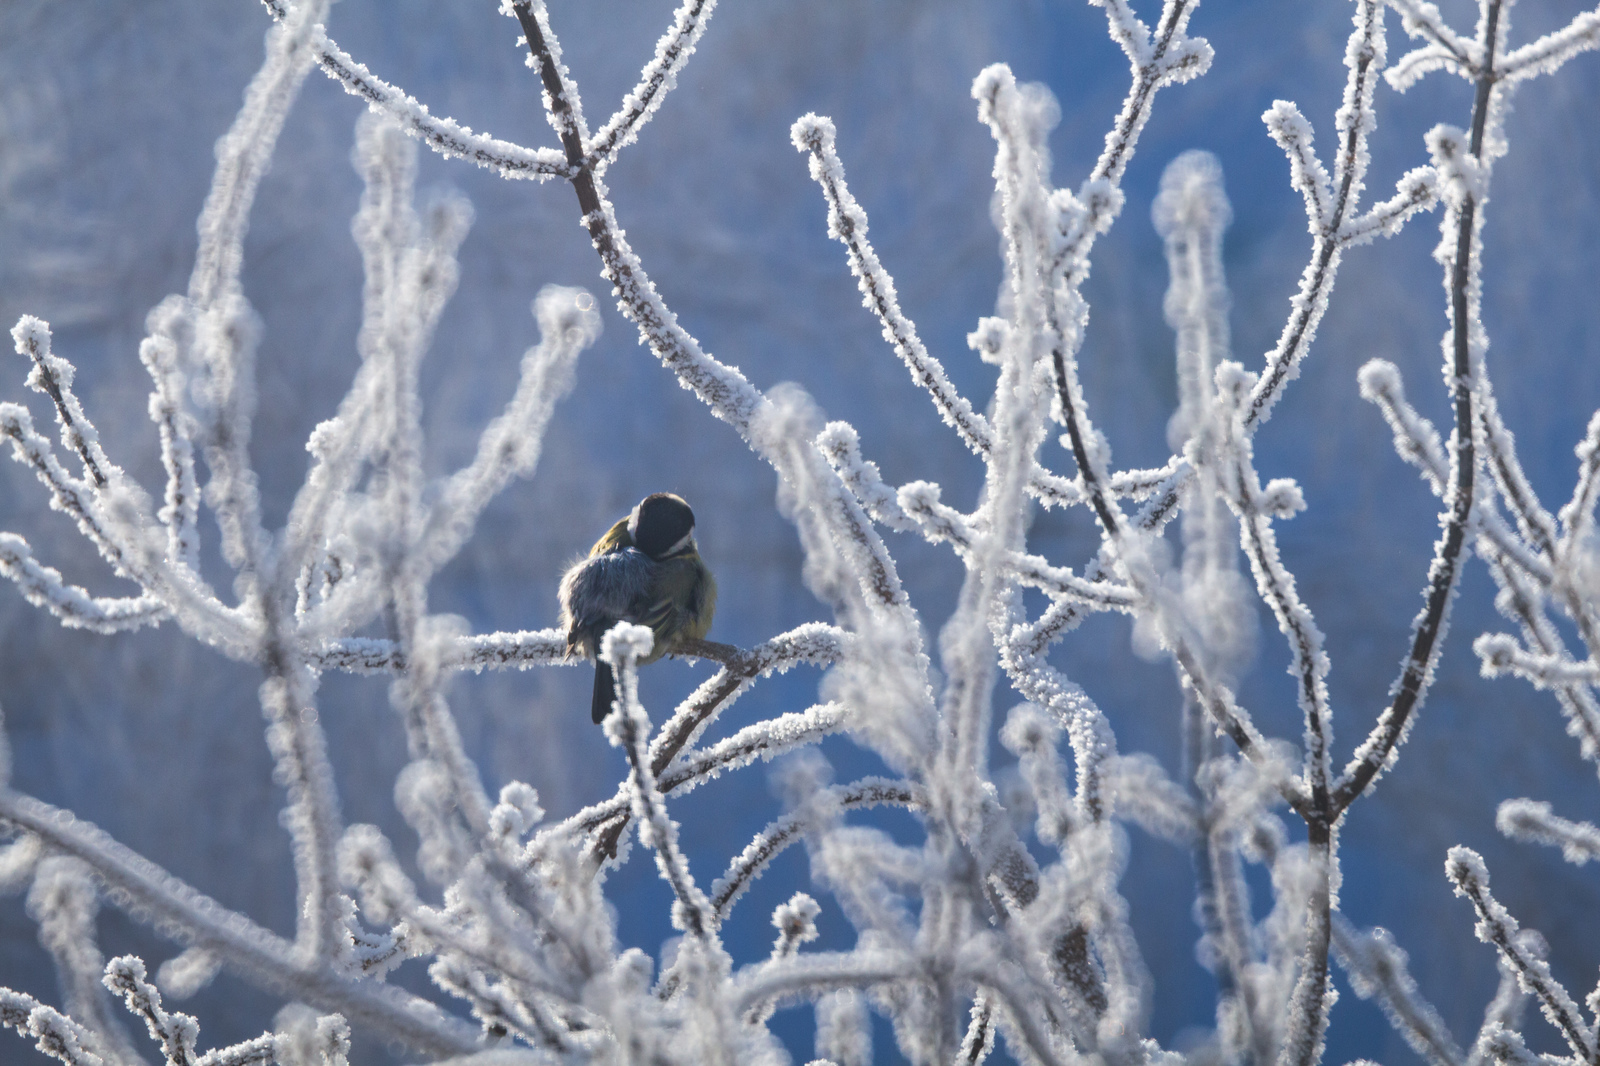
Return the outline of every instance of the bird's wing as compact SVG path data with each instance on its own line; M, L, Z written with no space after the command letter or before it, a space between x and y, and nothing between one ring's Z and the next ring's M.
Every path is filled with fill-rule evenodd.
M632 609L647 592L655 564L641 552L629 548L591 556L568 572L561 583L560 598L568 618L569 631L588 631L605 628L629 615Z

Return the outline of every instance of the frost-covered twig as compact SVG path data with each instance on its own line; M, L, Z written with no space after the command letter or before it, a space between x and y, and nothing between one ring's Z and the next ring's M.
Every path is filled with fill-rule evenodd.
M1514 674L1532 683L1537 688L1555 688L1575 684L1592 685L1600 682L1600 668L1591 660L1575 661L1564 654L1552 655L1530 653L1508 634L1482 634L1473 642L1473 650L1480 658L1483 676L1492 678L1505 674Z
M1340 139L1331 183L1311 147L1311 128L1292 103L1279 101L1263 117L1272 136L1289 155L1296 184L1306 197L1308 221L1313 237L1313 249L1279 341L1266 358L1266 367L1254 386L1244 419L1247 431L1264 421L1289 381L1293 379L1325 313L1346 244L1372 229L1354 221L1369 159L1367 141L1377 124L1374 100L1377 79L1387 58L1380 0L1360 0L1354 15L1355 27L1348 40L1345 62L1349 72L1336 124ZM1432 204L1427 179L1418 171L1402 178L1396 197L1400 204L1377 217L1397 217Z
M1470 900L1479 915L1474 931L1479 939L1492 945L1518 974L1523 986L1537 998L1547 1018L1566 1040L1580 1062L1593 1063L1596 1057L1595 1034L1577 1004L1553 975L1547 961L1527 948L1519 936L1518 922L1490 893L1488 872L1481 857L1470 848L1458 846L1450 849L1446 870L1457 894Z
M866 778L846 786L838 786L812 797L804 807L788 814L765 827L730 864L727 870L712 886L711 901L719 924L726 920L733 907L750 885L781 852L808 832L819 819L819 811L863 809L886 805L917 809L927 806L925 791L916 785L888 778Z
M1393 689L1393 699L1341 775L1334 789L1335 804L1342 809L1360 795L1389 764L1408 731L1411 715L1428 691L1458 580L1477 495L1476 478L1479 461L1479 377L1485 340L1478 311L1481 214L1478 203L1485 195L1492 148L1499 148L1498 116L1503 106L1496 96L1490 58L1477 79L1470 136L1440 126L1429 135L1435 163L1442 176L1447 207L1438 255L1446 270L1450 329L1443 344L1455 426L1449 451L1451 474L1445 495L1444 534L1436 544L1422 609L1413 626L1411 645ZM1493 57L1501 48L1500 14L1503 0L1487 0L1476 46L1484 57Z
M349 93L365 100L370 107L386 111L408 132L445 157L464 158L505 177L541 180L568 176L569 170L564 156L553 148L529 149L485 134L477 133L451 119L433 116L425 105L375 75L329 39L319 24L313 39L317 63ZM293 10L287 0L262 0L273 18L283 20L307 1L298 0Z
M151 1038L159 1042L164 1056L172 1066L194 1066L197 1056L195 1047L198 1037L198 1025L193 1017L180 1013L169 1014L163 1007L159 991L148 981L143 961L132 955L114 958L106 967L105 986L123 998L128 1010L145 1021Z
M541 331L541 342L524 355L518 388L504 411L484 429L471 465L446 479L428 513L417 563L430 571L457 553L471 532L482 509L512 478L531 476L554 407L572 387L575 358L600 336L600 320L594 300L585 290L550 286L541 291L533 306Z
M28 995L8 988L0 988L0 1024L34 1037L39 1051L70 1066L105 1066L104 1060L88 1048L94 1044L93 1034L68 1017Z
M769 760L848 727L849 716L842 704L819 704L804 712L789 713L747 727L703 750L691 749L666 765L659 778L660 791L688 790L729 770L740 768L758 759ZM625 789L619 789L618 796L583 809L555 831L575 827L595 834L590 851L601 859L615 857L619 835L624 832L634 811Z
M129 1066L142 1063L120 1018L114 1015L102 978L107 966L96 942L95 920L100 905L89 867L79 859L58 855L44 859L38 865L28 897L28 913L39 925L39 939L54 959L67 1013L86 1027L93 1039L90 1048L108 1061Z
M587 143L584 164L587 168L602 170L610 164L619 150L636 140L639 130L658 110L665 95L675 87L679 73L694 51L714 10L716 0L684 0L674 16L673 23L657 43L654 56L642 69L639 82L624 98L618 111Z
M632 812L640 824L641 839L655 851L660 872L678 898L678 907L674 909L674 925L698 940L713 937L715 926L712 908L688 871L687 863L677 846L677 826L666 813L665 802L650 766L648 750L649 721L637 696L636 660L649 653L651 637L647 629L620 623L605 635L601 657L615 669L619 680L619 703L623 712L611 717L616 724L608 726L607 733L614 745L623 748L630 765L630 795Z
M63 445L79 455L86 475L97 489L106 488L109 463L93 426L89 422L72 388L75 371L71 364L51 352L51 334L47 324L32 316L24 316L11 331L18 353L30 359L35 366L27 379L30 387L49 396L56 410Z
M927 350L912 320L900 309L893 280L867 238L868 215L850 193L835 144L836 132L831 119L809 113L792 124L791 137L796 149L807 154L811 176L821 187L828 207L828 234L844 245L865 306L879 318L884 337L906 365L914 381L927 390L946 424L954 428L965 445L980 457L988 458L993 448L993 432L987 419L956 389L939 360ZM1082 496L1071 482L1036 467L1030 473L1029 488L1047 504L1057 506L1078 502Z
M14 534L0 532L0 572L16 584L29 603L47 610L69 628L84 628L103 633L113 633L158 624L168 616L167 608L160 598L149 595L129 597L96 597L81 587L64 581L60 572L37 561L26 541Z
M1581 12L1565 27L1503 55L1497 65L1499 78L1503 81L1515 81L1555 72L1569 59L1583 52L1600 47L1600 10Z
M1357 930L1342 915L1334 917L1334 942L1336 954L1350 978L1354 992L1362 999L1376 999L1393 1027L1417 1053L1434 1066L1463 1066L1467 1059L1436 1010L1422 997L1407 967L1408 957L1387 931L1379 928L1364 932Z
M0 819L34 833L50 846L84 860L105 884L113 901L152 922L168 923L184 941L205 946L234 970L270 988L293 988L297 998L393 1035L414 1048L435 1053L461 1053L477 1047L477 1034L469 1027L445 1015L433 1005L395 987L351 979L328 969L308 968L291 943L226 908L115 841L93 825L31 797L0 790Z
M1501 802L1497 812L1496 827L1511 839L1560 847L1564 858L1569 862L1579 865L1600 858L1600 829L1586 822L1575 822L1554 815L1550 803L1525 799L1512 799Z

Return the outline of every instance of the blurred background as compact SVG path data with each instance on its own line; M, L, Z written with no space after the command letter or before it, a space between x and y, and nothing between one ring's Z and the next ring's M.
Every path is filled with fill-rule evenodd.
M883 342L824 223L825 207L787 130L807 110L835 118L843 161L906 310L975 404L986 404L994 379L963 338L994 306L1001 264L990 209L993 144L968 94L977 71L1000 59L1059 98L1054 181L1075 188L1091 167L1127 87L1127 61L1106 36L1103 13L1076 0L738 0L719 10L673 96L607 176L622 226L685 327L759 386L798 381L832 417L852 420L889 482L940 480L948 503L972 507L981 473ZM261 59L267 12L251 0L0 0L0 323L30 312L48 320L114 459L154 488L161 473L137 348L150 307L187 284L213 153ZM293 927L290 861L255 695L260 676L166 629L108 638L67 631L0 587L0 690L20 788L75 811L199 888L282 933ZM1446 847L1464 842L1485 853L1502 902L1551 939L1553 969L1581 997L1600 963L1600 879L1493 831L1494 806L1510 795L1547 799L1567 818L1600 818L1600 794L1547 693L1479 677L1470 639L1501 622L1482 565L1469 564L1438 680L1395 770L1351 812L1342 835L1343 910L1358 926L1385 925L1411 955L1415 979L1466 1043L1496 982L1495 962L1441 873ZM1235 215L1225 243L1235 356L1253 369L1276 340L1310 247L1301 202L1259 116L1278 97L1297 101L1330 153L1351 5L1232 0L1201 5L1189 28L1216 48L1210 74L1162 93L1126 179L1127 208L1096 252L1081 380L1119 467L1161 463L1175 391L1171 333L1160 314L1167 267L1148 213L1163 167L1191 147L1219 155ZM825 613L802 585L798 538L773 509L774 474L666 374L604 297L605 335L579 362L577 388L558 410L535 477L512 486L485 515L476 540L431 586L432 609L464 615L474 632L552 626L561 569L648 491L677 490L696 507L702 552L722 584L713 638L746 646ZM1437 534L1437 501L1394 455L1383 419L1357 396L1356 369L1374 355L1397 362L1422 413L1448 424L1438 368L1444 318L1435 215L1417 218L1400 238L1350 253L1309 362L1255 442L1262 476L1298 478L1310 509L1277 531L1287 560L1328 638L1341 762L1388 701ZM1593 54L1519 90L1487 215L1484 310L1499 398L1533 482L1553 510L1571 493L1575 443L1600 399L1598 59ZM348 156L360 103L315 71L290 117L251 221L244 286L265 324L254 450L270 520L280 522L306 468L305 436L334 410L354 371L362 273L349 225L361 188ZM477 221L461 252L461 280L424 373L430 471L455 470L513 386L521 352L537 339L528 304L550 282L606 292L568 187L511 181L424 153L418 187L452 186L472 199ZM555 144L511 22L488 0L343 0L329 22L340 45L443 115L526 145ZM450 699L489 788L527 780L556 819L612 793L624 763L589 721L587 668L461 677ZM1212 979L1195 961L1188 854L1134 832L1125 890L1156 987L1152 1031L1165 1044L1212 1023ZM1176 770L1179 697L1170 667L1134 656L1126 621L1095 618L1054 652L1112 719L1123 751L1148 751ZM347 822L375 822L408 854L414 844L391 799L406 748L382 679L327 676L320 694ZM551 17L596 128L633 81L673 11L670 0L551 0ZM697 876L708 883L780 807L765 766L733 773L673 804ZM1423 131L1469 120L1469 87L1436 74L1403 97L1381 89L1369 203L1425 158ZM102 594L125 592L25 469L0 463L0 526L26 535L42 559ZM1242 698L1264 730L1299 741L1301 724L1282 644L1266 614ZM668 934L666 890L638 851L609 881L623 940L653 952ZM182 1008L199 1016L205 1048L266 1028L279 1002L225 975ZM1355 1000L1341 978L1326 1061L1416 1062L1373 1006ZM772 907L809 883L804 853L793 849L746 898L725 932L739 962L767 954ZM20 898L0 899L0 982L59 1003L53 971ZM953 607L962 572L946 550L888 537L931 637ZM762 683L725 717L726 730L813 702L817 673L801 669ZM1054 561L1079 567L1098 544L1090 514L1039 513L1031 544ZM657 721L711 668L667 661L645 671L644 696ZM106 955L136 950L154 965L177 950L110 909L100 919ZM1583 7L1574 0L1530 0L1515 10L1514 44L1563 24ZM785 1010L774 1022L801 1063L811 1057L811 1011ZM842 780L874 769L874 759L840 740L824 746ZM852 943L846 920L821 891L823 948ZM0 397L34 403L20 359L0 379ZM359 1061L385 1061L396 1052L358 1033ZM1476 9L1450 0L1445 15L1470 32ZM8 1033L4 1061L36 1054ZM880 1021L878 1061L899 1061ZM426 986L415 962L394 979ZM1406 46L1391 16L1391 58ZM912 821L880 823L912 840Z

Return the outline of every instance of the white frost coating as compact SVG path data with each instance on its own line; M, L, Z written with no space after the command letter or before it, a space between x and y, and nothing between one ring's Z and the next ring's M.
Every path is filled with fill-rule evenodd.
M873 520L894 530L908 532L918 528L918 523L903 511L897 498L897 492L884 483L877 465L862 456L857 431L848 422L836 421L827 424L815 440L817 446L846 487L856 496Z
M1218 417L1226 419L1223 444L1226 465L1219 464L1224 495L1238 522L1241 542L1256 582L1258 595L1272 610L1280 631L1287 638L1290 654L1289 674L1297 679L1300 706L1305 716L1306 781L1311 790L1325 790L1331 781L1332 721L1326 678L1330 665L1323 644L1323 636L1306 604L1300 599L1294 578L1281 560L1271 520L1278 514L1304 507L1298 492L1290 482L1274 482L1270 496L1262 487L1255 471L1252 442L1244 427L1238 400L1249 393L1252 381L1238 364L1229 362L1217 366L1216 379L1220 397Z
M1504 55L1497 63L1497 70L1502 80L1512 82L1555 72L1568 60L1583 52L1600 48L1600 10L1580 13L1565 27Z
M534 301L533 310L541 331L541 343L525 352L517 389L505 410L485 428L472 463L445 481L432 508L419 550L430 572L457 553L470 536L476 521L487 503L515 477L529 477L538 460L544 435L556 405L572 388L577 356L599 339L601 322L595 301L586 290L547 285Z
M1529 949L1519 934L1519 924L1490 892L1488 872L1480 855L1468 847L1457 846L1450 849L1446 864L1446 872L1457 895L1470 899L1479 917L1474 931L1480 940L1494 946L1515 970L1524 989L1536 997L1546 1018L1560 1032L1580 1061L1590 1061L1595 1053L1595 1032L1563 985L1555 979L1546 960Z
M1181 399L1165 464L1117 471L1080 383L1092 251L1125 206L1121 182L1159 89L1204 71L1212 50L1186 31L1195 0L1166 0L1152 29L1125 0L1100 0L1132 71L1128 94L1092 169L1074 188L1053 188L1047 136L1060 111L1051 95L993 65L973 89L995 141L995 212L1005 280L968 344L999 380L992 397L962 396L898 304L823 119L807 115L793 127L865 299L895 351L983 467L982 491L965 501L931 480L890 487L849 424L829 421L798 386L760 390L684 332L631 250L600 176L672 89L705 28L712 0L684 0L621 108L593 139L543 2L504 0L534 45L529 57L564 151L529 151L474 135L370 75L325 37L323 4L265 0L281 25L220 153L190 293L157 306L142 348L167 486L159 512L105 455L42 321L26 318L15 333L35 387L55 403L64 455L17 404L0 405L0 434L136 592L100 599L36 560L22 538L0 533L0 570L66 622L108 632L164 618L267 673L260 694L293 844L300 908L293 942L247 922L65 813L0 789L0 818L22 835L0 855L0 888L34 878L34 911L73 993L95 969L92 884L187 947L162 970L174 993L198 988L220 967L454 1062L778 1063L784 1057L763 1023L774 1009L815 1001L819 1054L840 1066L872 1061L867 1003L891 1022L901 1054L914 1061L977 1063L1000 1037L1021 1062L1180 1066L1146 1035L1151 990L1119 886L1129 823L1191 848L1200 889L1201 959L1218 976L1217 1026L1190 1061L1315 1066L1326 1029L1330 940L1408 1040L1439 1066L1531 1061L1504 988L1470 1056L1463 1056L1411 983L1397 942L1339 927L1337 831L1347 807L1392 759L1409 720L1390 709L1341 781L1330 781L1331 705L1320 633L1276 551L1272 524L1306 508L1294 482L1256 474L1252 439L1310 347L1345 250L1391 233L1442 197L1448 206L1441 256L1471 366L1446 381L1467 418L1448 448L1406 402L1393 367L1368 365L1361 386L1393 426L1398 446L1454 507L1433 579L1446 605L1468 538L1503 588L1497 605L1522 633L1479 641L1486 666L1553 688L1587 756L1600 756L1593 504L1600 491L1600 420L1580 449L1577 485L1557 519L1524 477L1483 368L1477 237L1508 86L1594 45L1594 15L1523 49L1457 38L1430 4L1394 0L1424 49L1401 63L1486 77L1486 111L1430 137L1437 164L1404 173L1389 200L1361 206L1385 44L1378 3L1356 2L1335 149L1326 164L1313 152L1311 123L1285 102L1267 116L1306 203L1313 250L1279 342L1257 376L1230 362L1220 240L1228 211L1215 162L1191 154L1170 167L1155 218L1168 247ZM614 296L657 358L778 472L780 511L798 526L807 584L836 616L744 649L699 640L681 651L720 664L652 736L635 677L650 631L620 628L604 647L623 684L609 732L628 764L616 796L549 826L532 788L514 783L490 798L444 697L452 670L560 665L566 642L556 629L470 635L428 609L428 579L463 547L492 495L532 470L577 356L599 333L594 303L578 290L547 287L534 307L541 334L510 400L464 469L428 485L418 365L459 272L455 260L471 211L458 197L414 205L415 154L402 131L509 175L569 178ZM238 284L250 201L301 77L314 61L371 104L354 157L367 187L354 230L367 277L358 373L337 413L311 435L311 471L282 532L264 528L248 449L260 325ZM1185 701L1183 773L1119 749L1107 714L1046 655L1091 610L1132 614L1136 641L1175 662ZM411 751L394 798L421 843L412 863L370 826L342 828L316 702L316 671L384 672ZM780 753L787 811L743 847L708 894L697 888L664 798ZM136 960L118 960L113 981L185 1066L341 1066L350 1036L343 1019L286 1010L279 1032L193 1060L193 1026L164 1010ZM819 904L800 894L776 911L772 956L737 969L718 936L742 892L797 841L855 929L855 951L813 952ZM1305 757L1256 729L1232 693L1253 625L1236 559L1240 539L1288 642L1306 713ZM626 856L635 823L670 888L680 941L656 969L644 951L619 949L603 874ZM919 615L875 523L951 548L967 575L931 666ZM79 1066L127 1066L108 1023L80 993L72 1019L0 990L0 1018ZM766 676L802 663L828 668L816 705L713 734L719 715ZM1033 505L1088 507L1101 532L1098 555L1075 570L1029 545ZM198 452L239 603L228 607L200 578ZM1527 802L1503 810L1510 831L1595 855L1597 831ZM381 981L387 970L423 957L436 989L466 1004L475 1026ZM1026 702L999 733L1019 765L996 786L991 721L999 673ZM890 775L835 786L819 739L881 757ZM1412 693L1426 691L1445 618L1418 627ZM873 805L908 809L914 829L896 836L850 819ZM1071 478L1044 468L1040 448L1056 436L1072 454ZM1271 865L1271 900L1251 900L1245 862ZM1540 955L1502 918L1510 969ZM1464 480L1466 443L1486 454L1494 479ZM1016 835L1029 819L1052 849L1043 866ZM1574 658L1549 610L1566 612L1589 654ZM1182 570L1160 531L1183 514ZM1291 846L1281 803L1307 824L1308 844Z
M870 1020L865 996L852 988L825 994L817 999L815 1050L819 1058L807 1066L819 1066L825 1061L832 1066L873 1066L873 1048Z
M714 10L716 0L685 0L674 15L673 23L657 43L654 56L643 68L638 84L624 96L619 109L606 124L585 146L586 160L589 165L602 170L614 159L618 151L637 140L639 130L658 110L665 96L676 86L678 74L693 53Z
M1559 555L1566 556L1575 551L1587 551L1594 526L1594 512L1597 500L1600 496L1600 412L1591 418L1583 440L1574 449L1579 462L1579 472L1571 499L1560 511L1558 515L1562 530Z
M1431 210L1439 198L1437 173L1432 167L1419 167L1407 172L1397 181L1395 197L1374 205L1366 214L1351 219L1340 227L1337 236L1343 246L1355 246L1368 243L1380 236L1388 237L1397 234L1411 216L1421 211Z
M631 765L631 805L640 829L641 841L654 850L661 875L678 897L678 907L674 908L674 927L698 938L713 936L709 902L695 883L677 843L677 824L669 818L648 759L649 720L637 696L637 660L648 655L654 638L649 628L620 622L604 635L599 656L617 672L619 712L610 715L605 725L608 738L615 746L623 747Z
M34 368L27 378L27 385L35 391L49 396L55 404L63 448L79 454L85 469L84 480L103 486L107 480L110 463L100 444L97 432L86 416L72 388L75 371L71 364L51 352L51 330L46 322L25 314L11 331L17 352L33 362Z
M748 727L704 749L686 751L675 760L661 776L662 789L687 789L727 770L737 769L758 759L767 760L852 726L851 717L843 705L836 703L821 703L803 712L791 712Z
M103 633L119 632L158 624L170 614L165 604L158 597L148 596L111 598L95 597L81 587L65 583L59 571L40 563L34 558L26 541L14 534L0 533L0 572L14 582L29 602L49 611L69 628L84 628Z
M883 336L911 371L914 380L929 391L945 423L955 429L969 448L981 456L991 448L989 423L958 393L941 363L928 352L915 327L899 306L894 283L867 239L868 217L849 191L835 145L836 130L831 119L809 113L796 121L791 128L791 140L797 150L807 155L811 178L821 186L828 206L827 234L846 246L864 307L880 318Z
M1293 102L1278 100L1261 116L1272 138L1288 156L1291 172L1291 183L1304 197L1310 232L1314 235L1320 235L1328 226L1332 212L1329 174L1314 151L1312 127Z
M1422 0L1389 0L1389 4L1402 14L1402 27L1409 36L1426 42L1400 59L1386 75L1391 87L1400 92L1406 91L1423 76L1435 70L1443 70L1471 80L1476 77L1484 58L1484 50L1480 42L1462 38L1447 24L1435 4Z
M68 1017L28 995L0 987L0 1024L14 1029L20 1033L36 1038L38 1051L71 1066L106 1066L104 1059L88 1049L96 1044L93 1033Z
M1374 359L1364 365L1357 376L1362 397L1379 406L1394 433L1394 443L1397 454L1418 468L1428 480L1436 496L1444 495L1448 470L1448 460L1437 430L1406 401L1402 381L1397 366L1385 360Z
M1414 1050L1433 1066L1464 1066L1466 1058L1435 1008L1423 998L1408 968L1408 956L1386 929L1376 928L1364 933L1356 931L1341 916L1335 924L1335 944L1339 959L1350 979L1353 991L1361 999L1376 999L1393 1026Z
M565 154L554 148L529 149L470 129L450 118L432 116L427 106L371 73L327 36L324 26L316 24L311 42L317 63L349 93L366 101L369 107L387 113L409 133L446 158L463 158L507 178L530 178L541 181L570 175ZM291 12L288 0L262 0L274 18L283 19ZM306 0L300 0L294 10L304 8Z
M1575 661L1564 655L1542 655L1529 652L1513 637L1507 634L1482 634L1473 642L1473 650L1480 657L1482 676L1492 678L1508 674L1521 677L1540 689L1557 688L1564 685L1600 683L1600 668L1591 661Z
M1502 802L1497 810L1496 826L1502 834L1516 840L1559 847L1565 860L1580 866L1592 860L1600 859L1600 829L1589 823L1573 821L1556 816L1548 802L1525 799L1511 799Z

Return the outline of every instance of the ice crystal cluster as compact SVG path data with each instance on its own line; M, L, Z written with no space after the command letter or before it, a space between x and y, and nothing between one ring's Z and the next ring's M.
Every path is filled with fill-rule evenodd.
M826 420L797 385L761 389L685 331L626 237L603 178L664 102L707 28L714 0L686 0L617 110L594 131L542 0L503 0L500 16L515 20L558 147L524 148L438 116L329 38L327 0L268 0L267 56L218 152L189 288L154 307L140 349L166 485L141 487L108 455L45 321L25 316L11 333L54 432L18 402L0 403L0 430L14 455L133 591L99 596L42 562L24 538L0 533L0 571L60 624L108 633L164 623L258 671L267 742L284 790L299 906L291 940L220 904L68 811L0 786L0 880L21 890L58 969L63 1009L0 989L0 1021L70 1066L342 1065L355 1032L404 1044L418 1060L481 1063L756 1064L792 1061L767 1025L778 1010L815 1010L817 1062L863 1066L893 1054L873 1037L872 1017L888 1019L898 1055L916 1064L976 1064L1001 1053L1026 1064L1312 1066L1323 1058L1335 961L1433 1066L1600 1062L1600 991L1579 999L1552 976L1541 943L1492 896L1486 863L1468 848L1452 849L1445 869L1500 956L1503 981L1477 1033L1451 1033L1409 976L1401 939L1341 917L1339 839L1344 817L1396 760L1431 685L1464 566L1481 559L1515 632L1477 638L1483 668L1553 691L1587 759L1600 761L1600 597L1594 595L1600 416L1589 427L1571 500L1549 508L1530 485L1496 405L1480 308L1482 228L1514 90L1600 43L1600 11L1530 43L1514 42L1510 0L1480 0L1476 28L1457 28L1424 0L1353 0L1343 101L1321 130L1289 100L1262 116L1304 204L1310 251L1277 344L1250 368L1231 357L1221 247L1230 212L1216 158L1191 151L1167 166L1153 217L1167 250L1178 387L1164 466L1118 468L1080 388L1078 359L1092 316L1083 294L1097 242L1122 216L1124 173L1157 102L1212 64L1190 0L1139 13L1125 0L1095 0L1130 69L1127 94L1092 165L1057 187L1046 140L1059 112L1051 93L992 65L972 85L978 120L989 128L1004 273L993 316L975 323L968 342L998 380L992 397L963 396L901 306L826 116L798 116L791 137L882 339L985 472L975 500L947 499L938 483L886 484L852 424ZM492 497L537 466L546 430L601 322L594 296L551 285L535 302L542 339L525 354L517 387L458 472L425 479L419 366L454 287L471 209L459 196L420 201L413 188L419 144L510 178L571 184L609 296L657 361L778 474L780 511L798 527L807 584L835 615L744 648L700 641L687 651L721 668L669 714L643 706L636 673L651 631L620 623L602 643L620 695L604 729L627 770L611 798L556 823L524 782L488 795L447 698L457 671L558 666L566 649L556 630L471 634L428 608L429 581L463 548ZM1298 486L1260 473L1253 443L1311 351L1348 250L1396 233L1430 211L1440 226L1448 434L1412 409L1393 364L1368 362L1359 384L1440 503L1441 532L1386 710L1345 720L1363 739L1340 758L1322 632L1277 547L1275 528L1306 508ZM297 91L317 68L367 103L353 154L366 187L353 228L365 269L359 369L337 411L307 441L312 463L281 528L268 528L250 450L259 323L240 281L249 208ZM1216 978L1215 1026L1179 1052L1150 1037L1151 984L1121 891L1130 825L1190 850L1201 958ZM421 844L405 858L376 826L343 823L319 709L319 678L338 671L384 675L410 751L395 801ZM1181 766L1119 751L1111 718L1049 656L1096 612L1126 615L1133 641L1175 674L1183 700ZM784 800L767 827L715 872L690 868L671 802L729 770L784 755ZM853 948L817 951L819 902L801 890L774 911L771 956L736 959L719 932L755 878L795 844L809 852L812 891L831 895L855 929ZM1379 94L1438 72L1471 83L1471 111L1434 127L1406 173L1369 174ZM164 1007L225 971L284 999L276 1032L201 1053L196 1019ZM1237 697L1258 603L1278 622L1304 718L1300 736L1270 736ZM606 875L640 848L670 888L676 942L659 958L619 943ZM908 597L884 529L948 547L966 574L952 615L931 619ZM763 678L800 665L823 669L816 705L719 732L718 714ZM1501 806L1501 832L1600 859L1600 830L1528 799ZM104 959L95 931L102 902L152 924L178 946L151 978L139 957ZM1084 508L1101 533L1093 559L1046 559L1029 547L1036 509ZM816 743L836 734L874 755L885 773L837 784ZM855 815L882 805L911 811L921 832L908 844ZM1532 999L1570 1054L1534 1054L1522 1034ZM385 979L411 958L425 959L437 1001ZM232 591L203 577L202 531L214 530ZM996 736L1017 770L996 785ZM1412 47L1390 64L1388 35L1398 28Z

